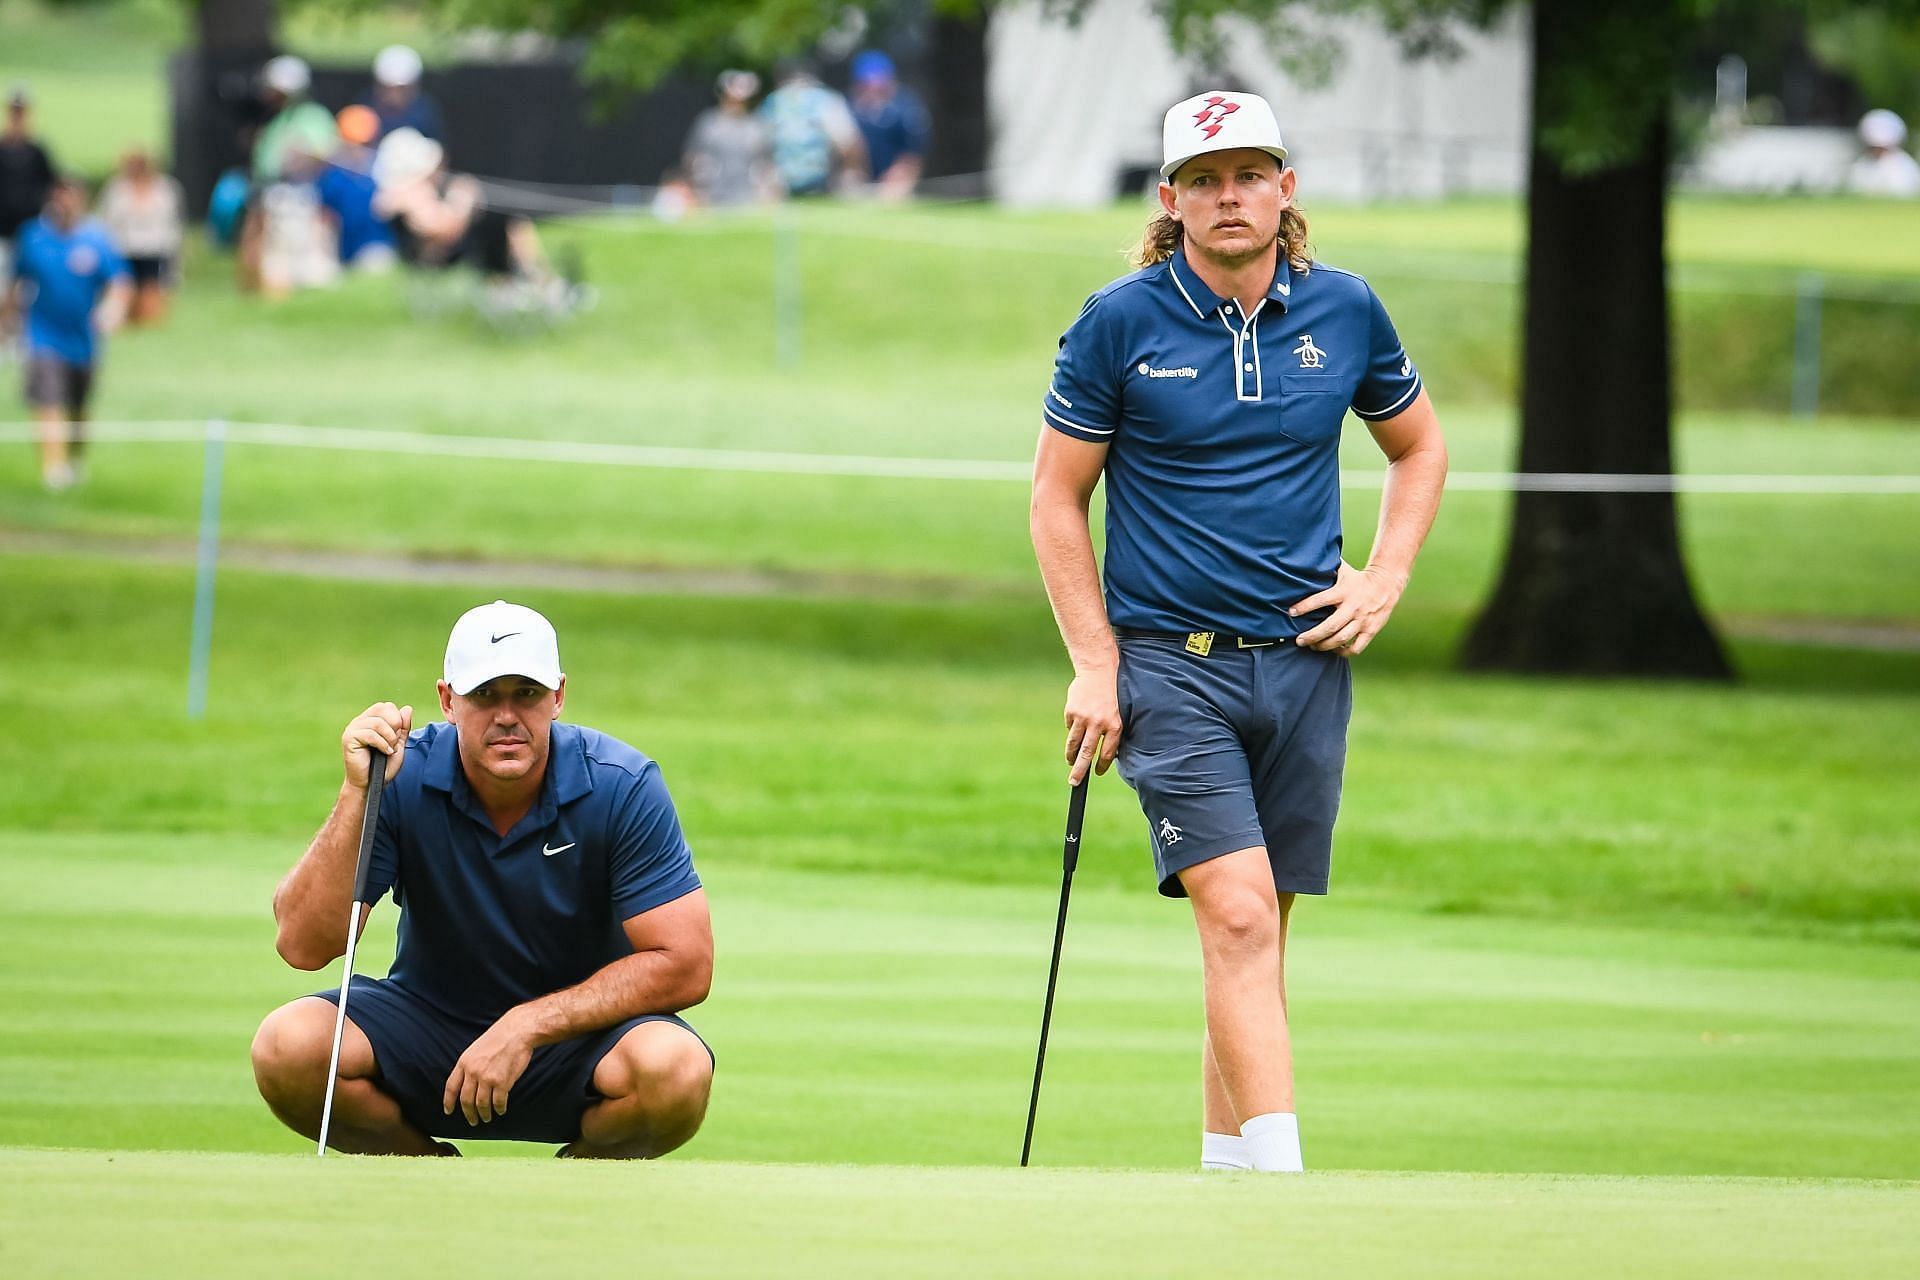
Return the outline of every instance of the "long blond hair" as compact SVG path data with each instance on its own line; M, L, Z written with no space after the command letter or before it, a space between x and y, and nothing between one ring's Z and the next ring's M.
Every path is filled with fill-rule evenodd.
M1130 253L1129 260L1134 267L1143 268L1167 260L1180 245L1184 234L1182 224L1163 209L1156 209L1145 228L1138 246ZM1312 247L1308 240L1309 226L1305 213L1298 206L1291 206L1280 212L1279 237L1286 259L1303 274L1311 268Z

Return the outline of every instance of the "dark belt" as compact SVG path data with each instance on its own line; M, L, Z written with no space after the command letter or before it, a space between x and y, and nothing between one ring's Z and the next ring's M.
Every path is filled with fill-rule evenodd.
M1249 637L1224 635L1210 631L1199 631L1187 633L1164 632L1128 627L1113 627L1114 634L1121 639L1137 639L1167 641L1181 644L1186 652L1200 656L1208 656L1216 648L1245 650L1262 648L1291 643L1293 638L1277 639L1258 639Z

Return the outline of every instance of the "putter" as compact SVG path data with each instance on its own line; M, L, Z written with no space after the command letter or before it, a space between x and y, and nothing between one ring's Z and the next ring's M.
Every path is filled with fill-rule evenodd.
M1077 863L1085 809L1087 785L1092 772L1089 768L1089 774L1071 789L1063 852L1063 878L1035 1069L1020 1163L1023 1168L1028 1166L1051 1017L1062 950L1072 877Z
M360 904L365 896L370 869L370 858L381 796L385 783L386 753L369 747L369 772L365 812L358 852L352 899L350 905L345 957L327 1079L327 1089L319 1135L317 1153L322 1158L326 1153L349 990L359 929Z

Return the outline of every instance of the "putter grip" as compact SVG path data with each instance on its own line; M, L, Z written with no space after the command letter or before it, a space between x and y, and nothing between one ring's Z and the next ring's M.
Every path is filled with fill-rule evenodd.
M1076 868L1079 853L1089 778L1084 778L1071 789L1068 818L1063 849L1063 870L1070 875Z
M366 901L366 888L370 873L371 852L377 825L379 807L385 783L385 766L388 758L386 754L376 749L369 748L369 774L366 797L366 806L358 851L353 894L353 902L358 903Z

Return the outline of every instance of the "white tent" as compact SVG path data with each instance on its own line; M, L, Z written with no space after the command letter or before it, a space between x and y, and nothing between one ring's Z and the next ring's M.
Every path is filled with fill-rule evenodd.
M1378 26L1363 18L1326 20L1345 51L1328 84L1306 89L1279 67L1251 30L1232 49L1226 66L1207 68L1186 64L1175 55L1148 0L1096 0L1076 27L1030 1L997 8L988 32L988 87L993 192L1004 203L1025 206L1091 206L1119 195L1123 174L1157 168L1161 117L1168 105L1202 88L1221 87L1258 91L1273 103L1304 191L1310 199L1359 200L1521 190L1525 180L1528 106L1528 32L1523 12L1487 33L1462 36L1463 57L1410 61Z

